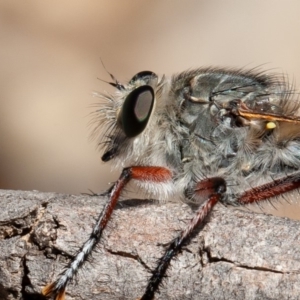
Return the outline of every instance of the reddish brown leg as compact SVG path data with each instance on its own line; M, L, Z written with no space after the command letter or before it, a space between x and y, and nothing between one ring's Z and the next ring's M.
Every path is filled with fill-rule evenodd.
M291 175L278 179L274 180L271 182L251 189L245 192L237 199L239 203L243 205L261 201L280 195L298 188L300 188L300 171Z
M207 199L199 208L196 213L194 217L189 223L185 230L182 231L168 246L163 256L159 260L156 268L152 271L152 275L149 281L144 294L140 300L152 300L155 292L158 288L166 272L172 258L178 254L182 247L187 241L190 237L195 228L196 228L202 223L205 218L211 211L216 203L219 201L226 190L226 186L225 181L221 178L211 178L202 181L198 183L194 191L195 196L207 197Z
M198 184L195 190L195 195L200 194L203 198L203 195L207 195L207 201L197 210L196 214L185 230L181 232L179 236L172 241L166 250L164 255L160 259L156 268L152 273L152 275L147 286L144 294L140 300L152 300L155 292L158 288L164 276L172 258L179 252L183 245L188 239L195 228L202 223L205 217L207 216L214 206L222 196L226 189L224 180L220 178L212 178L203 181ZM284 178L274 180L271 182L249 190L245 192L237 199L239 203L244 205L259 201L265 200L270 198L298 188L300 188L300 172L299 172Z
M120 195L123 189L130 180L134 179L142 181L158 182L166 182L172 180L172 174L168 169L160 167L131 167L123 170L119 179L109 191L109 199L98 218L97 221L89 238L79 250L77 254L66 268L54 282L44 287L42 291L43 295L48 296L54 295L56 300L64 300L66 287L69 282L79 270L79 269L87 259L100 239L103 231L111 217L113 211L116 205Z

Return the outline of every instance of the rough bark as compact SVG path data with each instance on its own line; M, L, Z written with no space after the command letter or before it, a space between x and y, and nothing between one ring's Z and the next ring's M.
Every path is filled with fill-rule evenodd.
M217 205L203 229L199 229L189 243L172 263L164 282L156 299L300 299L300 223L289 219L248 212ZM104 205L105 199L100 197L78 196L36 192L8 191L2 190L0 196L0 299L44 299L40 294L41 288L47 283L55 278L79 247L87 238L98 214ZM156 261L163 254L165 244L169 242L188 221L193 213L190 207L181 203L169 203L163 204L148 200L140 201L131 200L120 203L103 237L91 259L77 275L77 282L68 286L66 299L136 299L141 296L149 276L149 270L154 268Z

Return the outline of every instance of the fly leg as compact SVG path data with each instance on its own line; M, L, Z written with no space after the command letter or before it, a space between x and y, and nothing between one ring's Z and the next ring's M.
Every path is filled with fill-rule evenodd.
M64 300L66 288L68 284L73 278L80 268L88 258L92 251L99 241L102 235L102 233L111 217L113 211L117 203L122 191L128 182L132 179L143 181L153 182L159 183L171 181L172 177L171 171L162 167L146 167L132 166L134 167L124 168L118 180L109 191L109 198L97 220L97 221L87 241L81 247L76 255L63 272L58 277L54 282L47 285L42 289L42 294L46 296L54 296L56 300Z
M225 181L221 178L209 178L198 183L194 192L196 197L197 195L206 196L207 200L199 207L194 217L189 223L185 230L184 230L170 243L163 256L159 260L157 266L153 272L147 286L144 294L139 300L152 300L164 276L172 258L175 257L189 238L194 229L202 223L206 216L210 213L214 206L222 197L226 190L226 186ZM300 188L300 171L291 175L278 179L274 180L271 182L251 189L244 192L237 200L238 203L244 205L268 199L295 189Z
M265 200L285 193L296 189L300 188L300 172L296 172L296 173L289 175L279 179L275 179L271 182L254 188L248 190L239 196L237 200L239 204L245 205L248 204Z
M182 247L188 240L195 229L203 222L205 218L212 210L214 206L222 197L226 190L226 185L225 180L221 178L216 177L203 180L197 184L194 190L194 194L197 198L197 196L205 197L206 201L200 206L196 212L195 216L190 221L187 226L168 246L163 256L160 258L156 267L152 272L152 275L149 281L143 296L139 300L152 300L156 291L157 291L162 280L166 273L168 267L172 258L176 256L180 251Z

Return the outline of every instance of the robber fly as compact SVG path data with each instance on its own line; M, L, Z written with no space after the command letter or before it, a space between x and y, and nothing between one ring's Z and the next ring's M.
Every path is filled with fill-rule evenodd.
M112 74L110 84L117 89L114 95L99 94L101 99L98 110L94 113L94 134L99 138L103 153L102 160L106 162L110 161L121 170L120 177L106 193L108 200L89 237L66 268L53 283L46 286L42 291L45 296L54 296L56 300L65 300L65 291L68 284L87 259L99 241L120 196L129 181L133 181L150 196L163 200L177 197L197 204L198 208L193 218L179 235L168 244L162 257L153 271L141 300L153 299L165 275L170 262L180 251L183 245L187 243L192 232L205 218L219 201L228 205L243 205L266 200L298 188L300 184L300 119L298 115L300 104L295 92L282 75L272 75L256 70L251 71L214 68L201 68L178 74L170 78L160 77L150 71L139 72L126 84L118 82Z

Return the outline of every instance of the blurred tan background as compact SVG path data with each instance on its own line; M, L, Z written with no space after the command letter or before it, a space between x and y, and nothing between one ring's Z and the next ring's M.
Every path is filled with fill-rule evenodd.
M88 127L90 106L98 100L91 96L92 91L114 90L96 78L110 80L100 61L101 56L107 69L121 81L130 79L136 72L148 69L160 74L168 75L191 68L213 65L235 67L253 67L265 64L264 68L287 73L296 83L296 88L300 87L300 1L265 0L223 1L178 1L145 1L136 0L116 1L76 1L72 0L52 1L29 0L25 1L0 1L0 64L0 106L0 187L4 189L36 190L77 194L91 189L96 192L105 190L109 182L115 180L118 175L110 172L109 167L100 162L101 154L96 151L96 143L88 141L90 131ZM279 205L276 214L288 214L294 218L300 218L300 202L295 205Z

